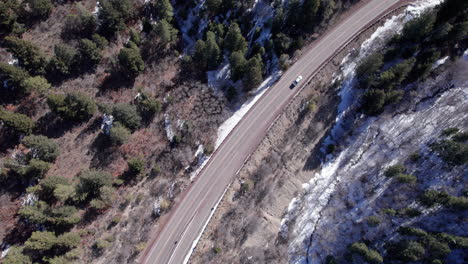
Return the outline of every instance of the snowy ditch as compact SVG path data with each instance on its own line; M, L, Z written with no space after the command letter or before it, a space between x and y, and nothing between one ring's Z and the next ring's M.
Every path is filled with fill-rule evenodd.
M466 92L461 89L451 89L433 104L440 104L436 107L428 106L411 114L401 114L396 116L391 120L379 122L374 118L367 118L359 117L363 123L353 137L348 139L341 145L346 146L340 154L336 157L329 155L322 165L321 171L315 174L308 183L303 184L303 192L291 201L286 215L282 220L280 228L280 235L284 237L290 237L289 251L291 263L304 263L307 259L311 263L320 263L319 259L313 257L316 252L326 250L310 239L320 225L323 212L330 203L335 207L341 208L344 204L333 204L340 202L335 200L338 185L344 180L352 182L365 172L371 172L376 164L387 166L401 154L398 150L398 142L408 142L411 137L411 143L407 146L416 149L429 140L426 136L434 133L448 124L456 124L461 122L456 114L456 107L444 105L444 97L452 97L455 93L462 98L466 98ZM323 149L329 144L336 144L336 142L343 142L346 129L355 120L354 111L356 98L359 92L353 88L355 84L355 70L360 60L372 52L382 47L388 39L402 30L403 24L420 15L426 10L440 4L442 0L422 0L407 8L404 12L389 19L380 27L361 46L358 55L348 55L342 62L342 73L334 81L342 81L339 93L341 100L338 110L336 122L330 134L325 140ZM332 228L349 229L356 219L362 219L362 211L374 200L358 196L363 192L358 184L351 184L348 189L356 191L349 193L358 205L349 216L337 216L345 218L347 222L342 227L336 226ZM387 188L388 183L380 180L379 185L376 189L374 199ZM466 100L460 99L458 103L460 107L466 106ZM414 124L413 120L427 121ZM338 239L338 243L344 244L344 240Z

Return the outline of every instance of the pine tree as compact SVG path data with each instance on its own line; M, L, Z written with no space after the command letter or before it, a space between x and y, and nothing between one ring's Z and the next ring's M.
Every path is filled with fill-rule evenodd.
M207 33L206 47L207 66L208 70L212 70L217 68L220 62L221 56L220 58L221 52L221 51L216 41L216 37L214 33L210 31L208 32Z
M145 67L145 65L143 59L142 59L140 54L140 50L136 45L132 43L130 47L121 49L121 50L118 56L119 62L123 71L126 73L127 77L132 78L133 78L144 71Z
M154 6L155 8L155 13L157 17L161 20L166 20L167 22L171 22L173 18L174 14L173 8L169 0L155 0Z
M244 53L247 51L247 43L245 39L242 35L241 31L238 24L236 23L232 23L229 28L225 38L224 41L224 45L225 47L229 52L240 51Z
M236 81L242 78L245 73L247 65L247 61L243 53L239 51L236 51L231 54L230 58L231 74L231 80Z
M244 77L244 89L248 91L249 91L256 87L261 83L263 79L262 72L262 61L260 57L259 56L255 56L248 61L245 74Z
M13 36L9 36L5 38L5 43L9 52L11 52L18 61L19 65L28 71L31 75L41 75L45 73L46 58L37 46L30 42Z

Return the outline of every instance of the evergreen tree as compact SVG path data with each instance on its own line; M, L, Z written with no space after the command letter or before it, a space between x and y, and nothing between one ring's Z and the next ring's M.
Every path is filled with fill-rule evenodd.
M33 158L36 158L48 162L53 162L58 157L59 153L59 146L54 140L50 139L45 136L41 135L31 135L23 138L22 143L31 150L31 154Z
M24 90L22 85L24 80L30 77L30 75L24 70L20 68L6 63L1 63L0 61L0 79L5 87L5 84L9 89L19 91L20 94L24 94Z
M132 3L128 0L104 0L100 1L101 8L99 13L99 17L101 21L100 30L104 36L114 36L115 33L124 29L125 29L127 21L134 16L134 7Z
M178 32L167 20L163 19L156 24L155 31L157 35L160 39L163 44L164 45L165 45L176 42L177 40L177 36Z
M93 67L100 62L101 58L102 58L101 51L94 42L88 39L82 39L79 46L80 62L82 66L83 67L87 67L85 66L90 65Z
M245 39L242 35L241 31L238 24L236 23L231 23L225 38L224 41L224 45L225 47L229 52L240 51L244 53L247 51L247 43Z
M51 0L27 0L28 5L30 9L30 13L33 18L38 19L44 19L48 18L53 8L53 4Z
M231 80L236 81L242 78L246 71L247 63L247 61L243 53L239 51L236 51L231 54L230 58L231 74Z
M214 33L210 31L207 34L206 47L207 67L208 70L213 70L217 68L220 62L221 56L221 51L216 41L216 37Z
M261 83L263 79L262 72L262 66L263 68L262 61L260 57L261 56L255 56L250 59L247 64L246 69L246 70L243 81L245 90L249 91L256 87Z
M119 61L121 68L129 78L133 78L144 71L145 65L143 59L142 59L140 54L140 50L135 44L131 43L128 48L122 48L118 56Z
M313 28L314 25L317 20L317 12L319 8L320 4L320 0L305 0L302 7L304 19L304 28L310 32Z
M25 135L31 134L35 124L33 120L27 116L19 113L15 113L5 110L4 109L0 107L0 119L5 125L6 126L14 130L15 132L20 133L27 134Z
M48 91L51 87L51 86L47 81L46 79L40 76L36 76L34 77L30 77L24 80L23 80L22 84L23 90L24 93L28 94L34 91L43 94Z
M9 36L5 38L5 42L8 51L12 53L14 57L18 60L19 65L27 70L31 74L36 75L40 75L45 73L46 58L42 53L37 46L30 42L13 36Z
M141 121L141 117L140 117L136 108L134 105L127 104L121 103L123 104L117 104L113 107L112 114L114 116L115 120L124 125L128 128L132 130L134 130L140 126Z
M155 8L155 15L161 20L166 20L167 22L171 22L173 18L174 14L173 8L169 0L155 0L154 6Z

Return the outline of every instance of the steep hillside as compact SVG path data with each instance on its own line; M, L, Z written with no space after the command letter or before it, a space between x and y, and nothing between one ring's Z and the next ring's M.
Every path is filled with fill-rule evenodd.
M266 1L196 0L192 1L146 0L63 1L43 0L6 0L0 2L0 180L0 237L3 263L132 263L147 244L153 229L176 202L181 192L186 189L209 156L252 104L301 53L300 49L310 43L357 1L345 0Z
M383 263L462 263L466 257L466 209L467 119L467 50L466 4L461 1L450 1L431 9L443 1L423 1L387 21L357 49L349 53L340 65L340 71L333 77L321 78L290 105L239 174L239 179L228 192L192 259L193 263L241 262L246 263ZM321 91L338 87L339 104ZM330 116L330 108L338 111Z

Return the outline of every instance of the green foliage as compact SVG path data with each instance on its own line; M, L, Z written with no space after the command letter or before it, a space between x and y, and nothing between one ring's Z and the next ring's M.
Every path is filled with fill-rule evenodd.
M133 78L144 71L145 67L145 65L143 59L142 59L140 54L140 50L136 45L132 43L130 47L121 49L119 54L118 55L118 59L122 70L129 78Z
M85 121L92 117L96 111L97 107L95 103L91 98L84 94L77 92L73 92L66 95L66 96L54 94L49 95L47 101L48 105L52 110L63 118L68 120L79 121Z
M245 90L249 91L261 84L261 83L263 79L262 73L263 69L263 64L260 56L255 56L250 59L247 64L246 69L243 80L244 88Z
M133 176L137 176L143 173L145 168L145 163L142 159L137 157L133 157L127 161L128 167L128 172Z
M375 216L369 216L366 220L367 224L371 227L375 227L379 225L381 221L380 221L379 217Z
M129 129L134 130L139 127L141 122L141 118L138 113L136 107L133 105L127 104L121 103L123 104L116 104L113 108L112 115L114 116L115 120L119 122Z
M201 71L211 70L216 69L219 64L221 60L221 51L216 41L214 32L208 31L206 41L198 40L194 48L194 52L193 56L194 60Z
M236 80L242 79L247 69L247 61L245 57L243 52L239 51L236 51L231 54L230 58L231 74L231 79L234 81L238 81Z
M58 188L62 188L59 186L70 186L68 179L62 176L58 176L54 175L53 176L47 177L39 182L39 187L38 192L39 196L41 199L50 203L54 202L56 198L55 194Z
M142 91L140 100L138 102L138 111L144 116L149 117L153 117L157 112L158 114L161 110L161 103L157 100L149 95L149 94L143 92Z
M335 259L332 255L327 255L326 259L325 260L325 264L337 264L336 260Z
M25 135L31 134L35 124L33 120L27 116L19 113L16 113L5 110L4 109L0 107L0 119L5 125L13 130L18 133L27 134Z
M78 62L78 52L75 48L65 44L60 44L55 46L54 51L55 55L49 62L47 66L47 71L51 79L55 79L63 76L67 76L71 74L73 70L73 66Z
M413 66L415 62L415 58L411 58L395 65L381 74L377 84L375 85L386 90L390 90L396 86L400 85L403 80L407 77Z
M53 4L51 0L27 0L30 10L30 14L33 18L38 19L44 19L48 18L51 13L53 8Z
M51 87L51 86L46 79L40 76L36 76L34 77L30 77L26 79L24 79L22 83L23 91L28 94L34 91L43 94L48 91Z
M448 202L448 206L453 209L463 211L468 209L468 198L466 197L460 196L462 197L455 197L453 196L449 198Z
M219 13L222 4L222 0L206 0L205 2L205 6L206 6L209 13L215 15Z
M68 15L64 24L64 33L72 37L89 37L93 34L97 27L97 22L95 16L85 8L81 3L76 4L77 12L76 14L72 14Z
M280 33L276 35L273 40L275 49L276 50L278 54L287 53L289 53L292 46L292 39L285 34L284 33Z
M42 251L49 250L53 248L57 243L57 238L53 232L43 231L34 231L31 236L25 243L25 250Z
M404 173L405 169L405 167L404 166L400 164L396 164L389 167L385 170L384 175L387 177L394 177L399 175L400 174Z
M422 214L418 209L412 208L404 208L397 211L400 216L404 216L412 218L415 217L420 216Z
M366 244L357 242L355 242L348 246L348 250L352 253L357 254L363 257L365 261L366 261L373 264L382 263L383 259L381 255L376 251L368 248Z
M127 0L104 0L100 2L101 9L98 16L101 21L100 30L104 36L114 36L116 32L123 30L126 26L126 22L133 17L135 12L134 7L131 1Z
M370 115L376 115L382 112L383 110L384 104L385 106L386 95L384 91L380 89L372 89L365 92L362 98L362 101L361 106L364 113Z
M45 161L50 162L56 161L55 160L59 154L59 145L53 140L41 135L30 135L23 138L22 143L31 150L32 157Z
M401 183L413 183L417 181L417 179L414 175L408 174L403 174L403 173L396 176L396 180Z
M430 146L433 151L437 152L440 158L446 162L450 165L454 166L468 164L468 144L460 142L457 142L453 140L440 140L442 141L432 143Z
M154 11L157 18L161 20L165 20L169 22L171 22L173 18L174 14L173 8L169 0L155 0L154 3Z
M50 168L51 164L47 162L41 160L35 159L31 159L29 162L27 169L27 174L30 178L34 178L38 179L43 178Z
M168 22L165 19L161 19L156 25L154 30L157 35L160 39L160 40L164 46L165 45L176 42L177 41L177 37L178 31Z
M102 239L98 239L93 246L95 250L99 253L100 253L110 246L110 242L106 240Z
M401 227L398 229L398 233L409 236L415 236L421 238L425 237L429 235L427 232L421 229L412 227Z
M23 247L13 246L9 249L8 253L5 258L2 259L2 263L5 264L32 264L32 260L31 259L28 255L24 254L23 253Z
M93 66L99 63L102 57L101 52L96 43L88 39L81 39L80 41L79 50L80 58L80 62L83 66L88 65Z
M242 35L241 31L238 24L236 23L231 23L225 38L224 41L224 45L227 50L232 53L232 52L239 51L245 54L247 50L247 43L245 39Z
M135 251L138 252L143 252L147 246L147 243L145 242L141 242L136 245L135 246Z
M128 140L131 134L131 133L128 129L117 122L115 122L110 130L109 137L112 145L120 145L125 144Z
M392 216L395 216L396 214L396 210L395 210L391 208L384 208L383 210L382 208L382 213Z
M302 9L304 20L304 25L303 25L306 30L310 32L312 30L317 18L316 17L318 11L320 6L321 1L319 0L304 0L302 5Z
M447 243L439 241L435 237L431 236L425 236L422 242L424 245L427 251L432 257L437 258L441 258L445 259L446 256L451 253L451 250Z
M18 59L18 64L25 69L31 74L36 75L41 75L45 73L46 58L42 53L38 47L31 42L13 36L5 37L5 44L8 51L12 53L15 58Z
M61 202L65 202L70 199L74 197L76 194L76 192L74 186L66 184L59 184L54 188L53 193L54 198Z
M99 189L99 197L97 197L91 200L90 203L91 208L98 209L98 210L103 209L111 205L114 200L114 195L115 189L112 187L108 186L104 186Z
M96 33L94 34L93 34L91 38L94 43L95 43L98 48L102 50L103 49L108 45L108 43L107 39L100 35Z
M419 152L416 152L412 153L409 157L410 161L415 162L419 161L421 158L421 154L417 153Z
M9 33L13 30L14 25L18 23L16 22L18 17L17 13L19 8L19 3L15 0L6 0L1 2L0 3L0 34L5 34L5 35Z
M77 192L79 196L80 200L85 200L100 197L102 189L102 187L111 187L113 180L112 176L106 172L94 170L88 170L80 173L78 177L79 178L79 182L77 186Z
M23 81L30 77L30 75L24 70L20 68L6 63L1 63L0 61L0 80L4 81L3 82L3 85L7 84L8 88L14 89L18 89L20 94L24 94Z
M70 228L74 225L80 221L80 217L76 208L72 206L51 207L43 201L39 201L32 205L27 205L22 207L18 212L21 217L28 220L29 222L40 225L45 225L53 229L57 230L61 230Z
M427 12L415 19L414 19L407 23L405 25L402 32L402 40L410 42L419 42L422 38L427 36L431 31L433 27L436 20L436 15L432 12Z
M397 252L397 257L402 260L405 261L417 261L423 257L425 253L425 251L424 247L420 243L413 241L405 241L401 243L400 248L401 250Z
M444 204L448 202L449 197L447 193L442 191L438 191L431 189L429 189L423 192L419 197L419 200L423 205L431 207L437 204Z

